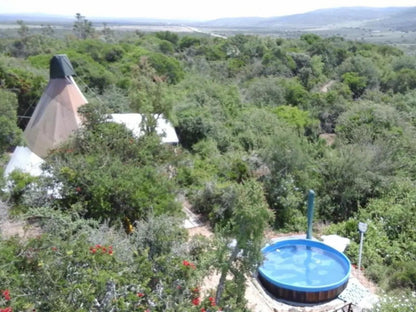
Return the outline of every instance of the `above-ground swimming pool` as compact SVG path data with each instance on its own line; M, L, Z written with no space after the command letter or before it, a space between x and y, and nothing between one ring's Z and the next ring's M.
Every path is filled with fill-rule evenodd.
M325 244L317 241L306 239L286 239L275 243L262 249L265 258L263 263L259 269L259 278L265 288L276 297L290 301L302 303L315 303L328 301L336 297L344 290L347 285L351 268L350 262L344 254Z

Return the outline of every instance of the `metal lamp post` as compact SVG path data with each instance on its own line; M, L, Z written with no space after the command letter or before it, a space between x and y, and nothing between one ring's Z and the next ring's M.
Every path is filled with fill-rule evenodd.
M307 215L307 223L308 221L307 228L307 239L312 239L312 233L313 221L314 207L314 203L315 193L313 190L309 190L308 196Z
M368 227L366 223L359 222L358 227L358 229L360 233L360 238L359 255L358 270L361 271L361 267L362 251L364 237L364 233L366 232Z

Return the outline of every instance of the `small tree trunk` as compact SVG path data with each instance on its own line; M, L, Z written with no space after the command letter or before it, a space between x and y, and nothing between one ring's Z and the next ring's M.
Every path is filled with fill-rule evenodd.
M237 245L236 245L229 259L226 267L222 269L221 274L221 275L217 289L216 295L216 299L215 301L217 305L220 305L220 303L223 291L224 291L226 278L232 264L236 259L239 252L239 249Z

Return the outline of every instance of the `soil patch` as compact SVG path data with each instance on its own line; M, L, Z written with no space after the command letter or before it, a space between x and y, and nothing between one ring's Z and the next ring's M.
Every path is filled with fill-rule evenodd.
M8 216L8 212L9 208L7 204L1 201L0 202L0 234L3 239L8 239L16 236L24 240L26 239L33 238L38 236L42 233L40 228L35 225L28 224L26 221L18 220L11 220Z

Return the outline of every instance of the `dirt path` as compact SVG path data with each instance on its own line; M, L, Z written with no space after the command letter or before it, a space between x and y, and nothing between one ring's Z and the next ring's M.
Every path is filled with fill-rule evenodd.
M320 90L321 92L326 93L327 93L329 89L336 81L335 80L331 80L324 85L322 87Z
M0 234L4 234L3 233L8 227L9 219L8 212L9 208L7 204L4 202L0 200Z
M13 220L9 218L8 212L9 208L7 204L0 200L0 233L1 237L7 239L12 237L17 236L23 239L26 239L31 237L35 237L41 234L41 230L37 227L32 225L27 224L24 220Z

